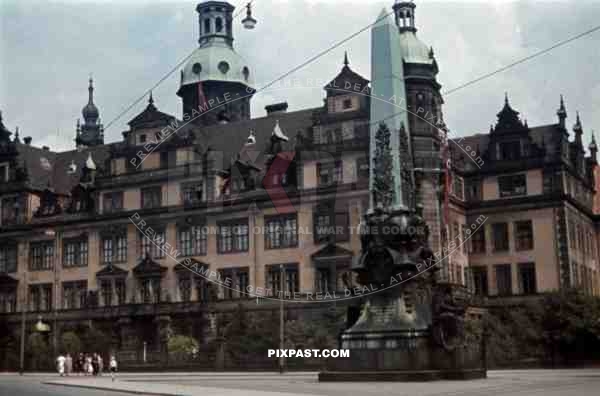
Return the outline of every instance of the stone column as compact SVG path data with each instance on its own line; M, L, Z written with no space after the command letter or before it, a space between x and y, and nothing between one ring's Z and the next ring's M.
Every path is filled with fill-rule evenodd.
M169 315L162 315L155 318L155 322L157 325L159 345L160 345L160 360L163 365L168 365L168 343L169 337L172 331L171 328L171 319Z

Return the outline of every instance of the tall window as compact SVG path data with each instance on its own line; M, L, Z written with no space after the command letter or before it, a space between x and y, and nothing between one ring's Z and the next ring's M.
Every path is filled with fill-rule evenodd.
M17 259L18 255L17 250L17 246L12 244L4 243L0 243L0 273L9 273L17 271Z
M138 236L139 248L138 250L139 254L139 258L144 258L148 253L152 258L159 259L164 258L166 254L165 251L166 236L164 230L160 230L154 229L154 233L149 236L138 232Z
M481 253L485 253L486 251L485 225L481 225L472 235L471 240L471 247L472 253L478 254Z
M197 295L197 301L202 302L208 302L210 299L210 289L214 284L210 281L204 278L200 277L195 277L195 284Z
M160 186L156 187L145 188L141 190L141 205L142 209L158 208L161 206L162 196L162 190Z
M140 280L140 286L141 302L146 304L153 303L159 303L161 300L161 278L144 278Z
M249 271L248 267L241 267L239 268L232 268L224 269L220 271L221 286L223 298L227 299L242 298L244 297L248 290L249 280Z
M328 292L333 290L334 286L332 283L332 272L330 268L325 267L323 268L316 268L316 290L322 293Z
M487 296L489 292L488 291L488 272L487 267L471 267L472 281L475 294L482 296Z
M265 245L266 249L287 248L292 247L296 247L298 242L297 233L297 216L295 215L273 217L265 219L266 230L265 239Z
M178 249L181 255L186 256L192 256L207 255L207 228L204 226L182 226L178 231Z
M357 171L357 177L359 180L364 179L368 179L370 175L369 172L369 159L366 157L362 157L358 159L357 160L357 165L356 163Z
M105 279L100 281L100 293L102 300L103 307L104 306L111 306L113 301L113 294L112 283L110 279Z
M512 294L512 283L511 264L502 264L500 265L495 265L496 279L496 283L498 294L502 296Z
M184 204L193 204L202 201L203 197L203 184L200 182L194 183L182 185L181 190L181 194L182 200Z
M520 292L523 294L533 294L537 292L536 273L535 267L535 263L522 263L518 264L519 274L519 278Z
M218 249L219 253L229 253L244 252L248 251L249 245L249 230L247 220L228 223L222 223L218 225Z
M87 281L73 281L71 282L63 282L63 309L78 309L86 307L87 287Z
M32 311L50 311L52 308L53 299L52 298L52 284L38 284L34 285L30 285L29 291L30 295L29 298L30 306Z
M5 197L7 198L2 198L1 203L1 207L2 223L3 225L14 224L18 221L20 213L20 207L18 197Z
M191 281L191 274L183 274L178 277L178 287L179 291L180 301L185 302L191 301L191 292L192 288Z
M63 240L63 267L88 266L88 242L87 238L77 238L79 239Z
M104 213L110 213L119 211L123 209L123 191L114 191L116 192L111 192L103 194L103 209Z
M12 313L16 312L17 292L17 288L7 288L9 289L4 289L0 291L0 313Z
M349 213L347 208L336 208L334 203L329 203L325 205L319 205L315 210L313 219L314 231L314 237L315 243L320 243L334 241L342 242L349 240Z
M102 235L102 245L101 258L103 264L107 264L118 263L127 261L127 241L126 230L118 230L118 231Z
M452 182L452 192L454 196L461 200L464 200L464 182L462 177L455 175L454 176Z
M516 250L529 250L533 249L534 244L533 239L533 229L531 220L521 221L515 222L515 240Z
M461 242L461 235L459 234L460 230L459 225L457 222L453 222L452 227L452 239L456 246L460 246Z
M126 290L125 279L121 278L119 278L114 280L115 286L115 293L117 300L117 305L122 305L126 303Z
M520 141L512 141L508 142L499 143L499 160L513 160L521 158L521 145Z
M517 174L519 175L499 176L498 179L499 193L500 197L509 197L513 196L526 195L527 191L526 184L526 174Z
M494 223L492 225L493 241L494 251L497 252L507 251L509 249L508 240L508 223Z
M481 180L477 179L471 179L466 182L465 188L466 196L466 200L471 201L478 201L482 199L482 195Z
M291 293L299 292L298 264L286 264L283 269L283 285L284 289L283 291L287 296ZM268 267L267 288L274 296L278 296L278 294L281 290L281 272L280 265L271 265Z
M343 183L343 161L339 160L334 161L336 162L321 163L317 164L317 172L319 184L322 186L326 186L335 183Z
M38 242L30 244L29 269L32 270L49 270L53 268L54 250L54 242Z

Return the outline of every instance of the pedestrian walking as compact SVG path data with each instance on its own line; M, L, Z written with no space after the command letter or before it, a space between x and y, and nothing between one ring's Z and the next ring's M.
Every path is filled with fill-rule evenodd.
M57 366L57 370L59 374L61 377L64 376L65 370L65 364L66 358L61 354L60 353L56 360Z
M111 374L111 378L113 382L114 382L117 370L117 361L115 356L113 355L111 355L109 363L109 369Z
M103 368L104 368L103 364L103 360L101 355L99 353L97 357L98 363L98 375L101 376L102 376L103 372Z
M92 371L94 376L96 376L98 373L99 369L98 354L96 353L94 353L92 359Z
M86 375L93 375L93 371L92 358L90 355L87 355L85 362L86 360Z
M66 376L68 376L72 373L73 369L73 360L70 354L68 352L65 359L65 370Z
M84 376L86 372L85 367L85 358L83 354L83 353L80 352L76 360L77 364L75 365L77 366L76 370L78 374L78 375L83 374Z

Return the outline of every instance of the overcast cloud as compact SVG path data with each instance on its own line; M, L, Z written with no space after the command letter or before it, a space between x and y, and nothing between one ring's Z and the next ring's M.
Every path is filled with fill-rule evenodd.
M75 123L87 101L87 78L93 72L96 90L95 100L105 125L196 47L198 27L194 1L84 1L54 2L23 0L0 0L0 110L9 129L20 127L21 137L31 135L36 146L49 145L54 151L74 148ZM600 24L600 1L542 2L459 2L417 1L416 20L419 39L434 48L440 70L438 80L447 90ZM454 136L486 132L502 106L504 91L508 92L512 106L532 125L555 123L560 93L565 95L569 125L573 125L576 110L580 111L587 143L592 129L600 132L600 30L592 34L447 96L444 111L446 121ZM252 31L244 30L238 20L234 22L235 48L251 64L258 86L286 72L317 53L375 20L383 6L390 8L394 1L349 0L309 1L255 0L253 10L259 25ZM348 50L351 68L370 79L370 32L365 32L293 75L299 81L332 79L341 69L344 51ZM287 100L291 110L320 106L325 92L314 86L305 88L269 90L253 97L253 117L264 116L264 105ZM161 111L181 117L181 103L176 93L180 77L178 70L154 91L155 102ZM128 121L146 106L145 99L106 131L106 142L118 140ZM230 1L238 8L244 2Z

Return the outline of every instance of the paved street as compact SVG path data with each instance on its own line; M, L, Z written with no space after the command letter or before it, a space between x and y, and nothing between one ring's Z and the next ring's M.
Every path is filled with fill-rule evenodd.
M0 394L5 395L33 396L42 395L80 395L89 396L104 395L108 391L126 391L144 394L223 396L304 396L311 395L330 396L377 395L418 396L511 396L515 395L532 396L597 396L600 388L600 369L589 370L539 370L517 371L491 371L487 380L464 381L447 381L423 383L317 383L316 373L294 373L282 375L267 373L170 373L122 374L116 382L111 382L109 378L59 378L55 376L30 376L22 377L6 375L0 376ZM124 395L125 393L111 392L110 395ZM60 383L61 385L41 384L49 382ZM92 387L99 389L79 388L74 386Z
M27 376L21 377L17 375L0 375L0 395L5 396L103 396L108 393L104 390L96 390L77 388L68 388L42 384L42 380L56 379L56 376L49 377L33 376ZM111 392L109 396L131 396L130 393Z

